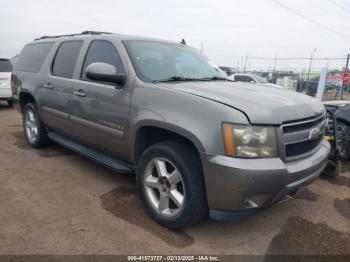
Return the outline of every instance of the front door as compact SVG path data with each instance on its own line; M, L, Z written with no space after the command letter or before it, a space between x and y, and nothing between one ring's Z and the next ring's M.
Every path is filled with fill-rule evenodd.
M130 87L128 82L122 87L118 87L113 84L103 83L90 81L86 76L85 70L91 63L102 62L110 64L116 67L118 73L126 73L120 57L114 45L108 41L102 40L95 40L91 42L87 51L79 81L77 81L74 89L71 104L71 120L74 125L74 136L82 142L89 144L95 148L115 155L121 158L127 157L127 138L129 126L130 98Z

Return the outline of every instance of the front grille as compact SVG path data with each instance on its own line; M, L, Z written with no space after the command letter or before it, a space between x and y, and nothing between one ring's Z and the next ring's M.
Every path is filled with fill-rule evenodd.
M286 160L291 160L295 158L307 155L308 153L311 154L320 144L322 142L325 130L325 123L326 125L325 114L313 118L305 119L297 121L290 121L285 123L281 126L283 145L284 153ZM317 137L312 136L313 131L316 131L316 129L319 129L321 134Z
M298 132L298 131L312 128L320 124L324 121L324 118L315 118L317 119L312 119L303 121L299 123L293 124L287 124L282 127L283 133L289 133Z
M287 145L286 144L285 149L286 157L293 157L303 153L311 151L317 147L323 138L323 136L322 135L319 139L315 140L309 140Z

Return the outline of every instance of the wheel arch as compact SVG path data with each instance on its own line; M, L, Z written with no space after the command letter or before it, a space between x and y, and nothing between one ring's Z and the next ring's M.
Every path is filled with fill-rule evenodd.
M151 145L158 142L170 140L181 141L185 143L193 149L198 156L200 161L200 152L204 152L204 146L194 134L187 130L181 127L171 124L158 121L145 121L136 125L135 131L131 137L131 158L136 165L142 153Z
M350 119L348 118L338 117L337 120L337 122L342 123L350 127Z
M31 102L36 103L36 101L34 97L35 96L30 93L31 92L25 91L21 91L23 92L20 92L18 100L20 108L20 111L23 112L24 107L27 103Z

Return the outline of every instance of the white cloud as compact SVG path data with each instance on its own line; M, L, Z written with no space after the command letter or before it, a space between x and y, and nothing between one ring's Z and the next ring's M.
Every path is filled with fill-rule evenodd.
M80 32L86 30L97 30L148 36L179 41L183 37L189 44L198 47L203 40L205 54L219 64L235 66L246 54L253 56L265 56L272 57L277 53L281 56L309 56L312 50L317 47L316 57L333 56L345 56L350 50L350 39L329 32L320 27L309 22L282 8L269 0L246 0L242 1L234 0L228 1L199 0L193 1L179 0L175 1L165 0L133 0L123 1L101 0L97 1L79 0L74 1L62 0L52 0L48 1L40 0L27 1L23 0L2 0L0 12L0 55L12 56L18 53L22 46L27 42L41 35L50 35ZM335 30L350 35L350 13L343 10L329 0L278 0L291 8ZM277 68L307 67L307 61L294 63L280 61ZM261 61L249 60L251 68L267 68L273 61ZM336 1L350 8L350 0L338 0ZM330 66L339 67L346 62L330 62ZM327 62L315 62L315 69L324 66Z

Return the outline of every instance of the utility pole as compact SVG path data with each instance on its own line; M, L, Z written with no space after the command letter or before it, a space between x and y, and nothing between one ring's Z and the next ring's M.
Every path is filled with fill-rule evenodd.
M308 71L307 77L306 90L306 94L308 94L308 88L310 76L312 64L312 61L314 57L315 53L317 50L315 47L314 49L310 56L310 61Z
M201 41L200 50L201 53L203 53L203 41Z
M303 81L304 75L304 69L302 69L301 76L301 84L299 88L299 90L302 94L303 89L302 91L303 88L303 84L304 80Z
M246 71L247 62L248 58L248 55L246 55L245 59L243 72L245 73Z
M276 66L278 58L277 53L276 53L274 62L273 73L275 72L276 68Z
M344 88L344 83L343 78L344 80L345 71L349 70L348 69L349 64L350 54L348 54L347 57L346 61L346 65L343 71L342 78L342 83L341 87L340 100L343 100Z

